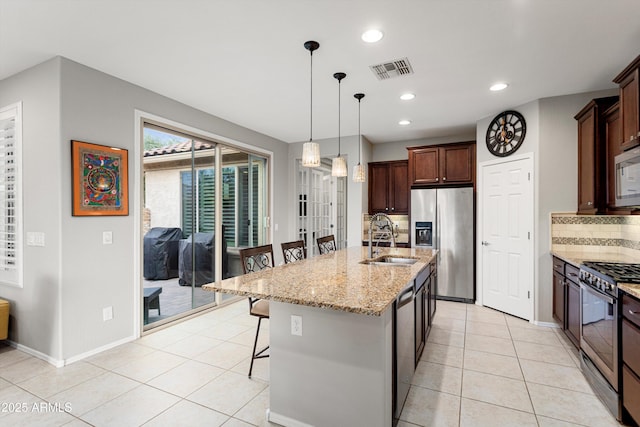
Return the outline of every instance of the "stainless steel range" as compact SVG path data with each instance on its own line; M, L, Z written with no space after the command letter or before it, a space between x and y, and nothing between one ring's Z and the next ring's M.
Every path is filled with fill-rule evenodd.
M580 271L581 301L581 327L580 331L581 365L582 371L596 394L605 404L617 419L621 420L621 404L618 393L619 389L619 350L618 339L619 319L617 283L640 283L640 264L632 264L601 262L586 262L581 265Z

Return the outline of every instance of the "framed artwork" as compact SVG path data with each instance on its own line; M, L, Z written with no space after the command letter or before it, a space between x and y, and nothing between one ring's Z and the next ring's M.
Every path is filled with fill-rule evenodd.
M73 189L72 216L128 216L128 150L72 140L72 171Z

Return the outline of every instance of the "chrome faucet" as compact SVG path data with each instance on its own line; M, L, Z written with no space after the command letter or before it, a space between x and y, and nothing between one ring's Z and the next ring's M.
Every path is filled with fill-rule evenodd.
M390 217L385 213L377 213L372 215L369 222L369 232L368 259L373 257L372 243L373 237L373 223L380 217L381 217L387 220L390 232L391 238L391 242L390 247L395 247L396 245L395 237L393 229L394 228L394 224ZM376 245L376 247L379 242L379 238Z

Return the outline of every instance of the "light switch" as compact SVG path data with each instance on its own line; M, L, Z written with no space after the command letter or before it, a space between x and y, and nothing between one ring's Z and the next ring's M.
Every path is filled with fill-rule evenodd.
M103 243L105 245L114 243L113 242L112 231L103 231Z
M45 234L41 232L27 232L27 246L45 246Z

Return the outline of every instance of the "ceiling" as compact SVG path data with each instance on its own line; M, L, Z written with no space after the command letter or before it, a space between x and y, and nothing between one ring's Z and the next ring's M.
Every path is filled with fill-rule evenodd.
M341 135L358 135L357 103L352 94L363 91L361 133L374 143L442 137L472 133L477 120L540 98L616 87L611 80L640 53L640 1L636 0L259 0L0 0L0 80L58 54L243 126L289 143L310 139L310 53L302 46L307 39L320 42L320 48L313 54L313 140L338 136L338 83L331 75L340 71L348 74L341 84ZM368 66L407 57L415 74L379 81ZM384 32L383 40L370 45L359 39L362 32L375 26ZM510 84L503 92L489 92L488 87L498 80ZM413 101L400 101L402 92L416 93ZM400 118L412 121L408 126L398 126Z

